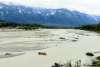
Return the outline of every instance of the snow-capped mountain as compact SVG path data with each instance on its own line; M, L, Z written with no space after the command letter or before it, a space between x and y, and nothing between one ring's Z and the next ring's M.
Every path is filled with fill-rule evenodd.
M97 22L99 22L100 24L100 16L93 16L96 18Z
M89 24L95 24L97 22L95 18L93 16L86 14L76 11L72 11L67 9L62 8L60 9L52 9L48 8L50 9L44 8L29 7L18 5L9 5L1 3L0 4L0 20L4 20L13 22L21 24L44 24L52 26L68 27L72 27L77 26Z

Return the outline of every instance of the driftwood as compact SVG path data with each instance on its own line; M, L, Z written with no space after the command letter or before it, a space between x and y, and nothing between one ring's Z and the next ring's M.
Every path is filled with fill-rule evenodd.
M65 40L67 38L61 37L59 39Z
M58 63L53 63L55 64L51 67L62 67L65 66Z
M89 56L94 56L94 54L90 52L87 52L86 55Z
M46 57L47 53L43 52L38 52L38 55L45 55Z
M10 53L5 53L6 57L8 55L13 55Z

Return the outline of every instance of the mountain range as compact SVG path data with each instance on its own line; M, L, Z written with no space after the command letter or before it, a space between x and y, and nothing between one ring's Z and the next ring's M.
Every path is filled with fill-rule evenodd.
M0 20L10 21L11 22L21 24L40 24L52 26L61 27L75 27L83 25L94 24L98 22L96 17L95 17L91 15L79 12L80 11L66 9L64 8L55 9L47 8L31 7L19 5L15 5L13 4L9 5L1 3L0 4Z

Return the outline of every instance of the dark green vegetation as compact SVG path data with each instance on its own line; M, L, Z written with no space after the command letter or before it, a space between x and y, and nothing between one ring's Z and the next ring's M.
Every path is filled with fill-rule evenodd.
M79 29L91 31L99 32L100 34L100 23L96 24L90 25L84 25L79 28Z
M44 28L57 29L78 29L92 31L99 32L100 34L100 23L96 24L88 25L83 25L80 27L55 27L46 25L36 24L20 24L13 22L11 22L0 20L0 28L5 28L12 29L16 28L14 29L21 29L30 30L35 29Z
M20 24L13 22L6 21L0 20L0 28L5 28L12 29L16 28L14 29L22 29L29 30L42 28L55 29L73 29L75 27L66 27L58 26L54 26L42 24Z
M13 28L18 29L22 29L29 30L42 28L49 28L49 27L45 25L33 24L18 24L10 22L0 21L0 28L4 28L15 29Z
M100 67L100 56L96 57L97 61L93 62L93 66L91 67Z

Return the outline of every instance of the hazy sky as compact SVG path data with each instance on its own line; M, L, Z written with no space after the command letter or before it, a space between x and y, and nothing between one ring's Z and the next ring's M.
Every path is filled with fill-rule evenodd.
M8 4L8 3L12 4L10 3L19 4L31 6L40 7L53 8L66 8L78 10L82 12L87 12L85 13L100 15L100 0L0 0L0 2L3 2Z

